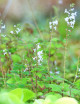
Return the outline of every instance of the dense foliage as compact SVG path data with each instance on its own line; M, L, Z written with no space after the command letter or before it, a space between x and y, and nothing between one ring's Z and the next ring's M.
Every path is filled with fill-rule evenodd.
M18 24L13 26L6 25L6 28L2 20L0 23L1 30L0 37L0 91L1 89L0 96L0 104L52 104L66 104L70 102L70 104L78 104L80 101L80 67L80 49L79 45L80 43L78 39L80 38L77 34L78 29L80 26L79 26L75 24L75 20L76 12L72 12L74 11L74 4L73 4L71 5L70 6L70 10L65 9L65 14L60 16L61 17L54 17L51 22L48 21L44 26L40 25L39 26L40 29L38 33L34 25L32 24L26 24L22 26ZM65 102L65 98L67 99Z

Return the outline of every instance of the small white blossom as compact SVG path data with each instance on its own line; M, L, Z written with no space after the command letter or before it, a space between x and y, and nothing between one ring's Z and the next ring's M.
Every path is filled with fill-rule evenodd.
M70 13L66 8L64 12L65 14L66 12L69 16Z
M68 12L66 8L64 12L65 13L67 13Z
M56 29L57 24L58 26L58 20L54 20L56 21L49 22L49 28L52 29L52 26L55 31Z
M68 16L67 18L66 16L65 21L68 22L69 20Z
M70 24L72 27L75 23L75 21L71 21Z
M74 11L74 8L72 8L68 11Z
M11 52L8 53L11 55Z
M54 20L56 21L53 21L53 25L58 25L58 20Z
M33 60L37 59L35 58L37 57L33 57Z
M8 53L6 52L4 52L4 55Z
M57 65L57 63L58 62L54 61L54 64Z
M2 37L6 37L6 35L1 35Z
M74 28L74 26L72 25L69 27Z
M77 12L73 13L70 14L73 16L77 16Z
M51 74L54 72L50 71L50 75Z
M4 53L6 50L3 50Z
M12 31L9 33L13 34L15 32Z
M59 72L61 71L58 71L54 73L58 74L61 73Z
M67 30L70 32L71 32L71 30Z
M54 28L56 31L56 26Z
M51 28L49 29L52 29L52 25L48 26Z
M13 26L16 27L16 25Z
M76 78L79 78L78 74L77 76L76 74Z
M17 28L16 33L18 34L21 30L22 29Z
M43 52L43 50L37 52L38 59L38 65L41 65L42 60L43 62L43 56L42 58ZM40 45L40 43L35 44L37 45L36 48L37 46L37 50L41 48ZM37 58L37 57L33 57L33 60L36 60ZM36 51L36 49L32 49L34 50L35 53Z
M40 45L40 43L37 44L37 49L41 48Z
M25 72L30 69L27 68L23 71Z
M52 22L49 22L49 25L52 25Z
M36 49L33 49L34 52L36 52Z
M66 23L67 21L68 26L71 26L69 27L74 28L75 20L76 15L77 17L77 12L72 13L74 12L71 11L74 11L74 8L72 8L68 11L66 8L65 11L66 12L63 12L68 14L68 17L65 18ZM71 12L69 12L70 10Z
M5 25L4 25L0 28L5 29Z
M71 20L75 20L75 16L73 15L72 15L68 18Z

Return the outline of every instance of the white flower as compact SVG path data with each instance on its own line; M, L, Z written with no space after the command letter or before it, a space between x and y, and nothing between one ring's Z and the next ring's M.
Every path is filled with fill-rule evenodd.
M25 72L30 69L27 68L23 71Z
M64 12L65 13L67 13L68 12L66 8Z
M74 8L72 8L68 11L74 11Z
M33 57L33 60L37 59L35 58L37 57Z
M56 19L54 22L53 20L53 25L58 25L58 21Z
M18 28L16 29L20 32L22 30Z
M16 27L16 25L13 26Z
M70 14L70 13L66 8L64 12L65 13Z
M57 65L57 63L58 62L54 61L54 64Z
M54 72L50 71L50 75L51 74Z
M71 30L67 30L70 32L71 32Z
M74 19L75 21L75 17L76 16L72 15L68 18L71 20L73 20Z
M5 29L5 25L0 28Z
M54 28L56 31L56 26Z
M17 34L20 32L16 31Z
M77 76L76 74L76 78L79 78L78 74Z
M74 28L74 26L72 24L70 27Z
M11 52L8 53L11 54Z
M70 22L67 22L68 25L70 25Z
M73 13L70 14L73 16L77 16L77 12Z
M6 37L6 35L2 35L2 37Z
M80 73L80 69L79 67L79 71Z
M18 34L21 30L22 29L17 28L16 33Z
M33 49L34 52L36 52L36 49Z
M42 60L43 62L43 56L42 58L43 52L43 50L37 52L38 59L38 65L41 65ZM37 46L37 50L41 48L40 45L40 43L35 44L37 45L36 48ZM37 57L33 57L33 60L36 60L37 58ZM34 50L35 53L36 51L36 49L32 49Z
M4 55L8 53L6 52L4 52Z
M9 33L13 34L15 32L12 31Z
M59 72L61 71L58 71L54 73L58 74L61 73Z
M65 18L65 20L70 27L73 28L74 28L75 20L75 16L77 16L77 12L72 13L72 12L74 9L75 8L73 8L68 11L71 11L70 13L66 10L68 9L65 9L65 13L68 13L68 17Z
M40 45L40 43L37 44L37 49L41 48Z
M52 25L50 25L49 28L52 29Z
M72 26L73 24L73 27L75 23L74 19L73 21L70 21L70 25Z
M56 20L52 22L49 22L49 28L52 29L52 26L55 31L56 29L56 25L58 25L58 20Z
M7 49L3 50L3 52L7 51L5 50Z
M69 21L69 17L66 17L65 20L67 23Z
M49 25L52 25L52 22L49 22Z

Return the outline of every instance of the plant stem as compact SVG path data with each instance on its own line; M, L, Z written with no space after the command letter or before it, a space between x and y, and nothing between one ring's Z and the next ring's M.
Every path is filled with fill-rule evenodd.
M74 79L74 83L75 83L77 74L78 74L78 71L79 67L78 69L79 63L79 55L78 58L77 67L76 74Z
M63 87L62 91L64 91L64 86L65 80L65 76L66 70L65 72L66 68L66 59L67 47L67 34L68 30L67 28L66 36L66 40L64 53L64 78L63 83Z

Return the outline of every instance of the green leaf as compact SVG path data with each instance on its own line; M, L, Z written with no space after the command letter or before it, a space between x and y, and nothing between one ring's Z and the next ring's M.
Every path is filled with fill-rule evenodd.
M20 99L25 102L35 97L35 94L30 90L21 88L17 88L9 92L15 95Z
M37 72L36 74L40 79L42 76L43 75L39 72Z
M24 104L23 101L20 100L16 95L9 93L5 92L7 93L1 93L0 96L0 104Z
M45 100L44 103L45 104L52 104L57 100L60 98L61 98L61 96L56 94L54 95L48 95Z
M62 87L59 85L53 84L49 84L49 88L52 88L52 91L62 92Z
M18 63L16 62L21 62L21 57L19 55L15 54L14 54L12 55L11 56L11 57L13 61L13 62Z
M79 79L75 82L75 86L79 89L80 89L80 79Z

